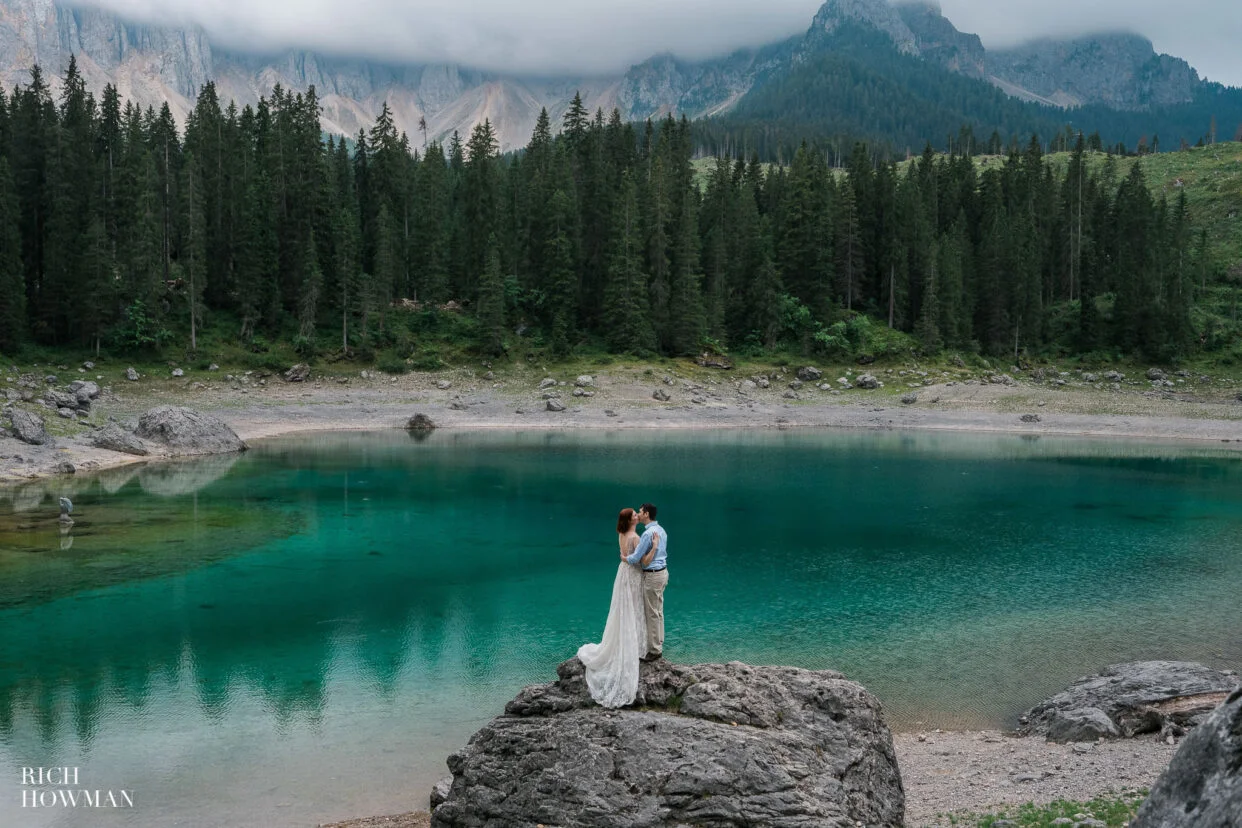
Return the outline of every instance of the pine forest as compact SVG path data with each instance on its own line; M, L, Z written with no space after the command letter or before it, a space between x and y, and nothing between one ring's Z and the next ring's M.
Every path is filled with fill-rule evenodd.
M35 348L197 355L209 336L255 352L284 342L308 357L360 357L418 367L437 360L432 343L451 340L478 355L539 352L561 357L582 349L641 355L791 352L848 358L892 348L1004 355L1103 351L1169 360L1203 344L1191 318L1198 292L1225 277L1209 255L1205 228L1192 225L1184 196L1154 198L1139 164L1121 165L1074 135L1069 164L1050 164L1035 135L984 161L957 150L894 163L860 143L834 157L803 144L783 166L752 155L697 163L694 130L686 119L633 124L573 102L560 124L542 115L524 152L502 156L488 122L443 144L397 133L387 106L369 130L346 139L321 134L317 92L280 89L241 111L206 84L181 131L168 109L139 111L109 86L96 101L71 62L56 100L37 67L29 84L0 94L0 353Z

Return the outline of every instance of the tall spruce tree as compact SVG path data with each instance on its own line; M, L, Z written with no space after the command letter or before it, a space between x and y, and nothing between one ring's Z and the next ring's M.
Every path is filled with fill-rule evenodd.
M20 210L12 176L7 159L0 153L0 352L14 353L22 341L26 325L25 286L21 255Z

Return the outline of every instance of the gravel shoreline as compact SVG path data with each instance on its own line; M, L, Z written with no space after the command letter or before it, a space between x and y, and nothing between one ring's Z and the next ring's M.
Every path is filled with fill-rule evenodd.
M794 375L776 373L766 389L732 372L690 369L611 368L593 376L588 387L575 389L573 377L555 376L558 384L541 390L542 371L518 371L496 380L468 370L395 376L364 372L354 376L312 376L307 382L291 383L257 373L223 376L204 372L194 379L103 380L105 389L86 424L63 425L49 410L24 404L56 426L77 432L57 436L55 446L35 446L0 437L0 483L50 477L65 459L82 472L163 459L155 445L147 458L92 447L89 426L103 424L110 417L126 423L156 404L183 405L218 416L247 441L302 432L401 428L414 412L427 413L440 429L788 429L903 430L1116 438L1176 442L1242 452L1242 404L1233 388L1214 383L1157 392L1141 381L1116 389L1085 381L1063 386L1023 382L996 382L943 378L928 385L900 384L909 378L878 371L890 387L876 389L826 390L809 383L794 393L786 389ZM555 395L566 411L548 411L546 396ZM668 402L652 398L656 390L668 394Z

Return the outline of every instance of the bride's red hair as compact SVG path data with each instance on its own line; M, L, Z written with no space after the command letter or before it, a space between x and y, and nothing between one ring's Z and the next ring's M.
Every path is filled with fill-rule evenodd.
M618 521L617 528L618 534L624 534L628 532L630 527L632 518L635 513L633 509L628 507L620 511Z

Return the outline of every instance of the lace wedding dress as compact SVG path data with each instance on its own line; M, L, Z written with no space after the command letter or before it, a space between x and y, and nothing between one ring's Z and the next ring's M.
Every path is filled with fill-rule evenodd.
M612 708L624 706L632 703L637 693L640 658L644 654L646 643L646 629L642 590L642 572L638 567L621 562L614 583L610 608L601 642L582 645L576 654L586 668L585 675L589 691L593 699L602 706Z

